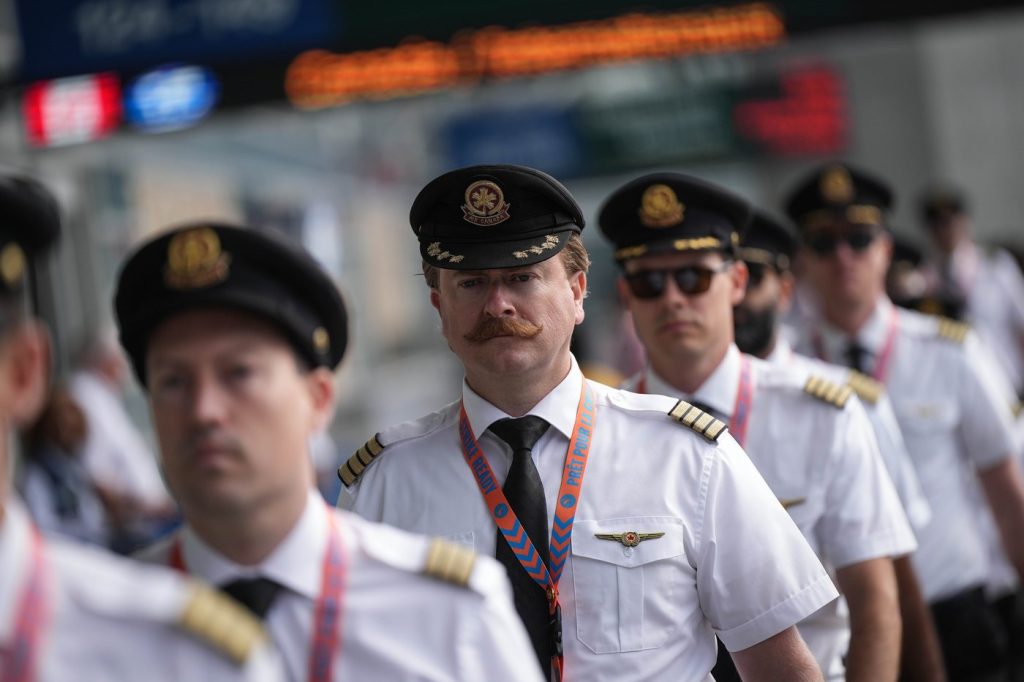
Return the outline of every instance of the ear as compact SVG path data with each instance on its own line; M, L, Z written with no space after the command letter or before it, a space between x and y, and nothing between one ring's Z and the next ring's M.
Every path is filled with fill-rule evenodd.
M884 260L887 269L891 264L893 252L893 240L891 234L887 231L882 233L880 240L879 238L880 247L883 251Z
M745 263L741 260L735 260L728 272L729 279L731 283L730 301L731 305L735 307L742 302L746 294L746 287L749 277L749 271Z
M50 370L50 340L46 329L37 322L30 322L22 325L8 336L3 363L0 369L6 414L16 426L25 426L36 418L42 407L47 395Z
M439 292L437 288L431 288L430 290L429 299L432 306L440 313L440 296Z
M333 372L323 367L318 367L308 373L306 379L311 399L313 421L311 425L313 432L326 428L334 416L336 397Z
M632 304L633 298L630 290L624 276L620 274L616 279L616 290L620 301L623 306L628 309L632 309Z
M790 271L779 273L779 295L777 308L780 316L786 313L790 310L795 289L796 279Z
M572 292L575 311L575 324L578 325L583 322L585 315L583 301L586 297L587 293L587 278L586 273L582 271L578 271L570 277L570 285Z

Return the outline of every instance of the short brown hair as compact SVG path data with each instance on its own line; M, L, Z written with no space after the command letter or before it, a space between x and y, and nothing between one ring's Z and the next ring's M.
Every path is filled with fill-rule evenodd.
M579 234L572 233L560 254L568 277L578 272L588 272L591 261L589 254ZM433 289L439 286L439 268L424 261L422 261L422 270L428 287Z

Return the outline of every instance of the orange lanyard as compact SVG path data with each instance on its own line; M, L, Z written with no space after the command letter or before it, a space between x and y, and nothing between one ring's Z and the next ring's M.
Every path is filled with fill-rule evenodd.
M47 597L47 567L44 544L41 536L34 524L29 524L30 536L30 566L23 590L20 595L16 616L13 641L10 649L0 653L0 682L30 682L36 678L40 637L48 613L49 605Z

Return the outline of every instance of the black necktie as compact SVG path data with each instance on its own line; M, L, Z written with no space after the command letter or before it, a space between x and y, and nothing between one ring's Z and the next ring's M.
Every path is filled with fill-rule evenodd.
M550 425L540 417L530 415L522 418L498 420L489 429L512 448L513 460L502 490L507 500L545 564L549 565L548 542L548 517L542 481L531 456L532 448ZM515 606L527 630L546 679L550 674L550 660L553 652L552 645L551 621L545 590L532 579L522 566L499 529L497 533L496 558L505 566L513 589Z
M855 340L850 340L845 350L847 366L859 372L866 373L867 362L870 355L870 351Z
M249 609L255 615L262 620L268 611L274 599L283 586L278 583L263 577L246 579L237 579L221 586L221 590Z

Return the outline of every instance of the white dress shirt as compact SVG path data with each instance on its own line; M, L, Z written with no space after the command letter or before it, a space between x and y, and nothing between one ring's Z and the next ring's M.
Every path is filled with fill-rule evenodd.
M973 494L975 470L982 470L1000 463L1017 452L1010 411L1003 390L993 382L993 373L976 336L970 332L961 343L939 335L939 318L897 308L897 334L884 380L922 488L932 508L932 522L918 532L919 549L913 557L925 597L930 603L986 583L989 566ZM822 321L807 319L796 349L835 362L841 359L848 340L844 333ZM872 372L887 339L893 305L883 297L857 335L857 341L871 352L868 370Z
M196 637L180 625L186 606L197 586L174 572L138 564L87 546L52 538L44 544L46 598L50 606L39 644L37 682L65 682L69 680L144 680L153 682L195 680L278 682L284 678L278 658L264 639L241 665L220 650ZM32 525L17 500L9 500L0 527L0 650L10 647L14 637L16 614L32 562Z
M727 433L713 444L666 415L677 401L663 396L640 396L591 382L597 412L588 462L576 512L570 552L560 581L566 678L591 681L706 681L716 658L715 634L733 651L752 646L793 625L837 597L834 586L810 548L741 449ZM343 488L338 504L364 516L415 531L444 535L493 556L497 530L459 446L458 401L433 414L386 430L377 436L386 447L351 487ZM553 518L559 485L584 379L574 359L569 373L557 387L529 411L552 424L531 452L545 488L549 518ZM495 421L508 416L464 385L462 395L470 424L500 484L511 464L511 449L486 429ZM664 534L631 547L596 536L630 531Z
M749 357L753 389L745 450L773 492L783 503L813 549L830 572L871 559L904 556L916 548L914 537L895 490L879 454L872 429L858 399L851 397L841 409L803 391L809 374L795 367L774 365ZM828 679L844 679L842 657L846 654L850 635L848 611L843 600L835 600L799 623L798 628ZM730 418L737 398L742 354L732 345L719 365L692 396L679 395L684 399L700 401ZM680 393L649 369L644 373L646 391L671 395Z
M305 682L308 673L315 603L320 593L323 558L327 548L329 527L328 514L335 514L348 565L341 618L342 638L334 660L334 680L384 680L400 682L456 682L465 680L532 681L541 679L536 658L513 606L504 568L488 557L477 557L468 588L424 576L429 539L368 522L353 515L328 507L312 489L302 517L285 539L259 566L239 566L208 546L187 526L179 535L183 560L188 572L216 586L241 578L266 577L283 585L265 618L266 626L284 661L288 681ZM146 560L167 563L171 539L146 552Z

